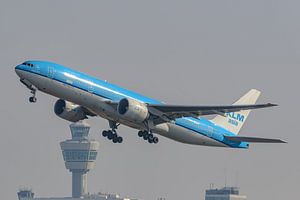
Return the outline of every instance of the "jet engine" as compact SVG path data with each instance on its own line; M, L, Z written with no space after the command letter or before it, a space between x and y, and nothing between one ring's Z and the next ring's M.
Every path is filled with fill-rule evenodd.
M54 111L56 115L63 119L67 120L71 122L76 122L80 120L87 119L87 116L85 112L83 107L72 103L61 99L57 100L54 107Z
M118 105L117 109L119 114L130 121L136 122L140 123L148 119L149 115L148 109L146 105L145 104L132 99L130 99L124 98L123 100L122 98L118 104Z

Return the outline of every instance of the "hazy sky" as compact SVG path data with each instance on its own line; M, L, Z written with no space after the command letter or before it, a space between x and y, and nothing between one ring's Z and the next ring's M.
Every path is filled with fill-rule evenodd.
M115 145L100 135L101 131L108 128L108 122L100 118L94 118L88 121L92 125L91 136L100 141L101 148L97 161L96 169L89 173L89 191L93 193L99 191L119 193L123 196L135 197L147 200L154 200L158 197L165 197L170 200L198 200L204 198L204 192L211 182L221 188L224 184L225 171L227 171L228 185L235 185L237 181L243 193L253 200L272 200L295 199L299 196L300 174L299 142L300 138L299 122L300 26L300 1L259 0L243 1L239 0L187 1L170 0L132 1L28 0L24 1L0 0L0 55L1 69L0 88L2 92L0 108L0 120L2 126L0 144L0 199L11 200L17 199L16 192L20 187L27 186L33 188L37 196L71 196L71 178L63 163L59 143L70 136L68 122L56 117L53 111L53 105L57 99L41 93L37 93L38 101L35 105L27 102L31 92L19 83L13 67L25 60L34 59L47 60L59 63L146 95L169 103L198 105L215 104L230 104L253 87L263 91L259 103L269 102L278 103L279 107L253 111L240 135L280 138L289 141L287 145L252 145L249 150L228 149L186 145L160 137L159 145L151 145L137 137L137 131L123 126L118 130L125 140L123 144Z

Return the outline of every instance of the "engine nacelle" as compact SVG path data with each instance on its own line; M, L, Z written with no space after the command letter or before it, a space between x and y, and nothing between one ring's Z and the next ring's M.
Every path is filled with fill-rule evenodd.
M136 122L140 123L148 119L149 115L148 109L146 105L145 104L132 99L123 98L125 99L121 99L118 105L117 109L119 114L130 121Z
M83 108L80 106L64 100L60 99L58 100L57 100L54 107L54 111L56 115L63 119L67 120L71 122L76 122L80 120L86 119L87 117L86 113L85 113Z

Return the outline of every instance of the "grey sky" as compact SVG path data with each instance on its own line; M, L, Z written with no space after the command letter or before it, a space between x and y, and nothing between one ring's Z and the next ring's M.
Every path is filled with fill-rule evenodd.
M176 0L152 1L61 1L56 0L38 1L29 0L25 1L0 0L0 53L2 69L0 87L2 94L0 109L0 119L2 127L0 145L0 192L1 199L12 200L17 198L15 193L20 186L31 186L38 196L70 196L71 181L70 174L65 170L59 146L59 142L69 137L68 123L56 117L53 111L53 105L56 99L38 92L38 104L28 104L29 91L19 83L13 67L27 59L38 59L56 62L109 81L132 90L169 103L201 105L210 104L230 104L250 89L255 88L262 90L263 94L259 102L272 102L280 104L280 107L256 111L252 113L240 135L280 138L288 141L288 145L252 145L249 150L241 150L184 145L161 137L159 145L149 145L137 137L137 131L123 126L119 131L126 141L120 145L115 145L100 136L101 130L108 128L107 122L99 118L90 119L92 137L100 141L101 148L96 167L89 175L89 192L103 191L119 193L124 196L131 196L151 200L161 196L173 200L187 199L191 200L202 199L206 188L212 183L218 186L224 186L224 172L227 168L228 184L235 184L235 173L239 174L238 184L250 199L280 200L299 196L300 174L299 143L299 110L300 20L299 1L256 0L248 1L229 0L211 1L180 1Z

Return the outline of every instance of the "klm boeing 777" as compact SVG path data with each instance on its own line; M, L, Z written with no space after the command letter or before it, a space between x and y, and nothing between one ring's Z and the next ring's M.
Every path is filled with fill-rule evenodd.
M63 66L58 64L44 61L27 61L15 67L15 71L20 78L20 81L31 91L32 95L29 99L30 102L36 102L36 93L38 90L59 98L54 106L54 111L56 115L71 122L75 122L86 119L92 116L99 116L108 120L110 128L110 130L103 130L102 135L115 143L122 143L123 139L117 132L117 129L120 124L128 126L138 130L138 136L151 143L157 143L159 135L184 143L198 145L238 148L248 148L250 142L265 143L283 143L284 141L277 139L238 136L239 132L246 120L251 110L254 109L276 106L277 105L269 103L265 104L255 104L260 94L259 90L252 89L232 105L208 106L169 105L157 100L135 93L112 84L106 81L101 80ZM217 115L211 120L201 117L206 115Z

